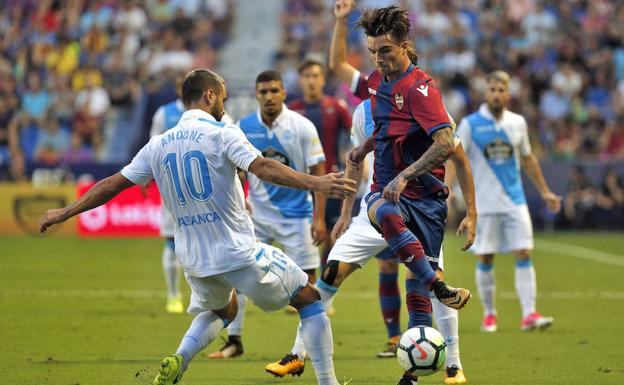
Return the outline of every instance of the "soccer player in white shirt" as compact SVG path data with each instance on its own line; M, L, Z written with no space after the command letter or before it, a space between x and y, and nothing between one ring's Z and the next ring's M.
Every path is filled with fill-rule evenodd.
M310 193L306 191L272 185L251 174L247 176L249 181L249 202L256 237L262 242L269 244L275 241L280 244L284 252L294 260L297 265L307 273L311 283L315 282L317 269L321 263L318 246L328 238L325 220L326 198L319 194L315 194L314 205ZM280 74L273 70L262 71L257 77L255 88L259 109L242 119L238 124L250 143L262 152L263 157L274 159L285 165L298 171L315 175L325 175L325 157L318 133L312 122L295 111L288 109L284 103L286 94ZM210 354L208 358L231 358L243 354L242 333L246 302L244 295L238 295L239 310L236 318L228 327L228 339L221 349Z
M128 187L155 179L167 207L174 217L174 234L176 241L176 251L192 291L188 312L196 316L176 352L163 360L153 384L168 385L179 382L191 359L207 346L236 315L237 307L234 287L248 296L264 311L278 310L289 303L299 311L306 345L310 350L319 385L338 385L333 366L333 347L330 322L325 313L318 293L307 281L307 275L284 254L276 248L256 242L251 221L245 210L242 188L235 170L240 168L272 183L316 191L332 197L344 197L355 192L353 181L341 178L339 173L319 177L297 172L275 161L261 157L237 127L215 121L222 116L226 84L220 76L210 70L193 70L186 76L182 91L186 111L175 128L152 138L122 171L99 182L76 202L64 208L48 210L40 220L40 231L44 232L52 225L103 204Z
M351 220L352 207L355 200L353 196L344 199L340 217L331 234L335 241L322 275L316 284L326 309L329 308L340 286L349 276L374 256L391 254L387 243L378 231L372 226L367 214L366 202L361 201L359 214ZM466 382L459 355L458 318L458 311L444 305L433 296L431 301L436 322L448 346L445 375L445 384L461 384ZM474 202L474 189L470 166L459 140L455 139L456 150L451 159L456 169L462 191L466 201L467 215L459 226L458 233L466 231L468 240L462 249L466 250L474 242L476 219L476 211ZM280 376L288 374L296 374L303 371L306 349L302 337L299 333L290 352L280 361L268 364L265 368L267 372ZM351 138L352 142L356 147L367 140L372 134L374 128L369 98L358 105L354 111ZM345 175L359 183L362 177L364 162L354 165L347 158L348 167ZM398 263L394 257L387 259L379 259L381 271L398 271ZM399 329L389 343L394 348L384 352L380 357L396 357L396 345L401 334ZM365 161L371 174L373 166L373 154L368 154ZM437 274L443 279L443 258L440 250L440 260ZM411 281L417 278L408 270L406 278L408 287ZM368 178L366 193L371 192L372 178ZM411 317L409 327L414 327Z
M549 210L556 213L561 209L561 198L551 192L543 176L537 159L531 151L526 120L520 115L510 111L506 107L510 98L509 87L510 76L502 71L495 71L487 75L487 87L485 93L485 103L475 112L462 119L457 130L472 165L476 191L476 203L479 214L476 240L471 250L477 255L476 282L484 312L481 330L487 332L497 331L497 314L495 306L495 283L493 263L495 253L513 252L516 258L515 285L522 309L521 329L525 331L548 327L552 324L554 318L541 316L536 310L536 279L531 257L533 246L533 230L522 184L520 169L521 165L536 187Z
M165 244L162 255L162 263L167 291L167 296L166 311L170 313L183 313L184 309L179 283L180 267L175 255L174 232L173 218L164 205L161 211L161 219L160 234L165 240ZM185 108L181 98L181 90L183 82L185 78L185 74L180 74L176 80L176 87L177 99L159 107L156 111L152 119L152 125L150 131L150 137L159 135L176 126L184 112ZM233 123L230 117L225 112L220 121L222 122Z

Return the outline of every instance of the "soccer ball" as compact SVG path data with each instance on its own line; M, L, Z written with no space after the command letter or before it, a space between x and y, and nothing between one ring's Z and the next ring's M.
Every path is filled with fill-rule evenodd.
M417 376L426 376L435 373L444 365L446 357L446 344L444 339L440 333L434 328L425 326L417 326L406 331L402 336L398 345L397 356L399 362L405 370Z

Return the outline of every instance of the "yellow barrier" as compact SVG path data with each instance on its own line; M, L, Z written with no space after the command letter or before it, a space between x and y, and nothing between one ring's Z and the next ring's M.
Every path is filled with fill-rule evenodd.
M72 183L51 187L43 187L35 188L30 184L0 183L0 235L34 234L38 234L38 221L41 215L49 208L63 207L76 199L76 185ZM65 235L76 234L76 220L73 218L51 230L52 233Z

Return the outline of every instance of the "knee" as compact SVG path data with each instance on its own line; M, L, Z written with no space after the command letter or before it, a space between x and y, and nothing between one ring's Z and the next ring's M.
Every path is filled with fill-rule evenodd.
M489 266L493 265L494 259L494 255L490 254L486 254L488 255L482 255L478 256L479 262L480 263L483 265L487 265Z
M304 307L313 303L321 300L321 296L317 289L312 286L313 285L308 284L298 292L296 296L291 300L290 305L294 307L298 310L302 309Z
M393 274L398 273L398 263L394 260L390 259L386 260L379 259L379 269L381 273L386 274Z
M516 254L516 260L519 261L525 261L530 260L531 257L530 252L529 250L523 249L521 250L519 250Z
M338 288L347 277L360 266L353 264L351 264L334 260L330 260L326 265L322 273L320 278L322 282L333 287Z

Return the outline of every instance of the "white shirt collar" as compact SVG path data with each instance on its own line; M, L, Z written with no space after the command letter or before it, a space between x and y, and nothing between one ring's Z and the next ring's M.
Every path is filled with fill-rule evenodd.
M211 114L200 109L189 109L191 110L186 110L182 115L180 119L181 120L186 120L191 119L202 118L213 121L217 121L216 120Z
M264 122L262 119L262 116L259 108L257 111L257 115L258 121L268 128L272 129L273 128L277 126L281 126L285 121L287 118L287 114L289 110L286 105L287 104L283 104L281 113L277 116L273 123L273 127L268 127Z
M479 113L485 117L486 118L493 121L498 122L503 121L507 112L507 111L506 107L502 112L500 120L497 120L491 113L486 103L482 103L479 109Z

